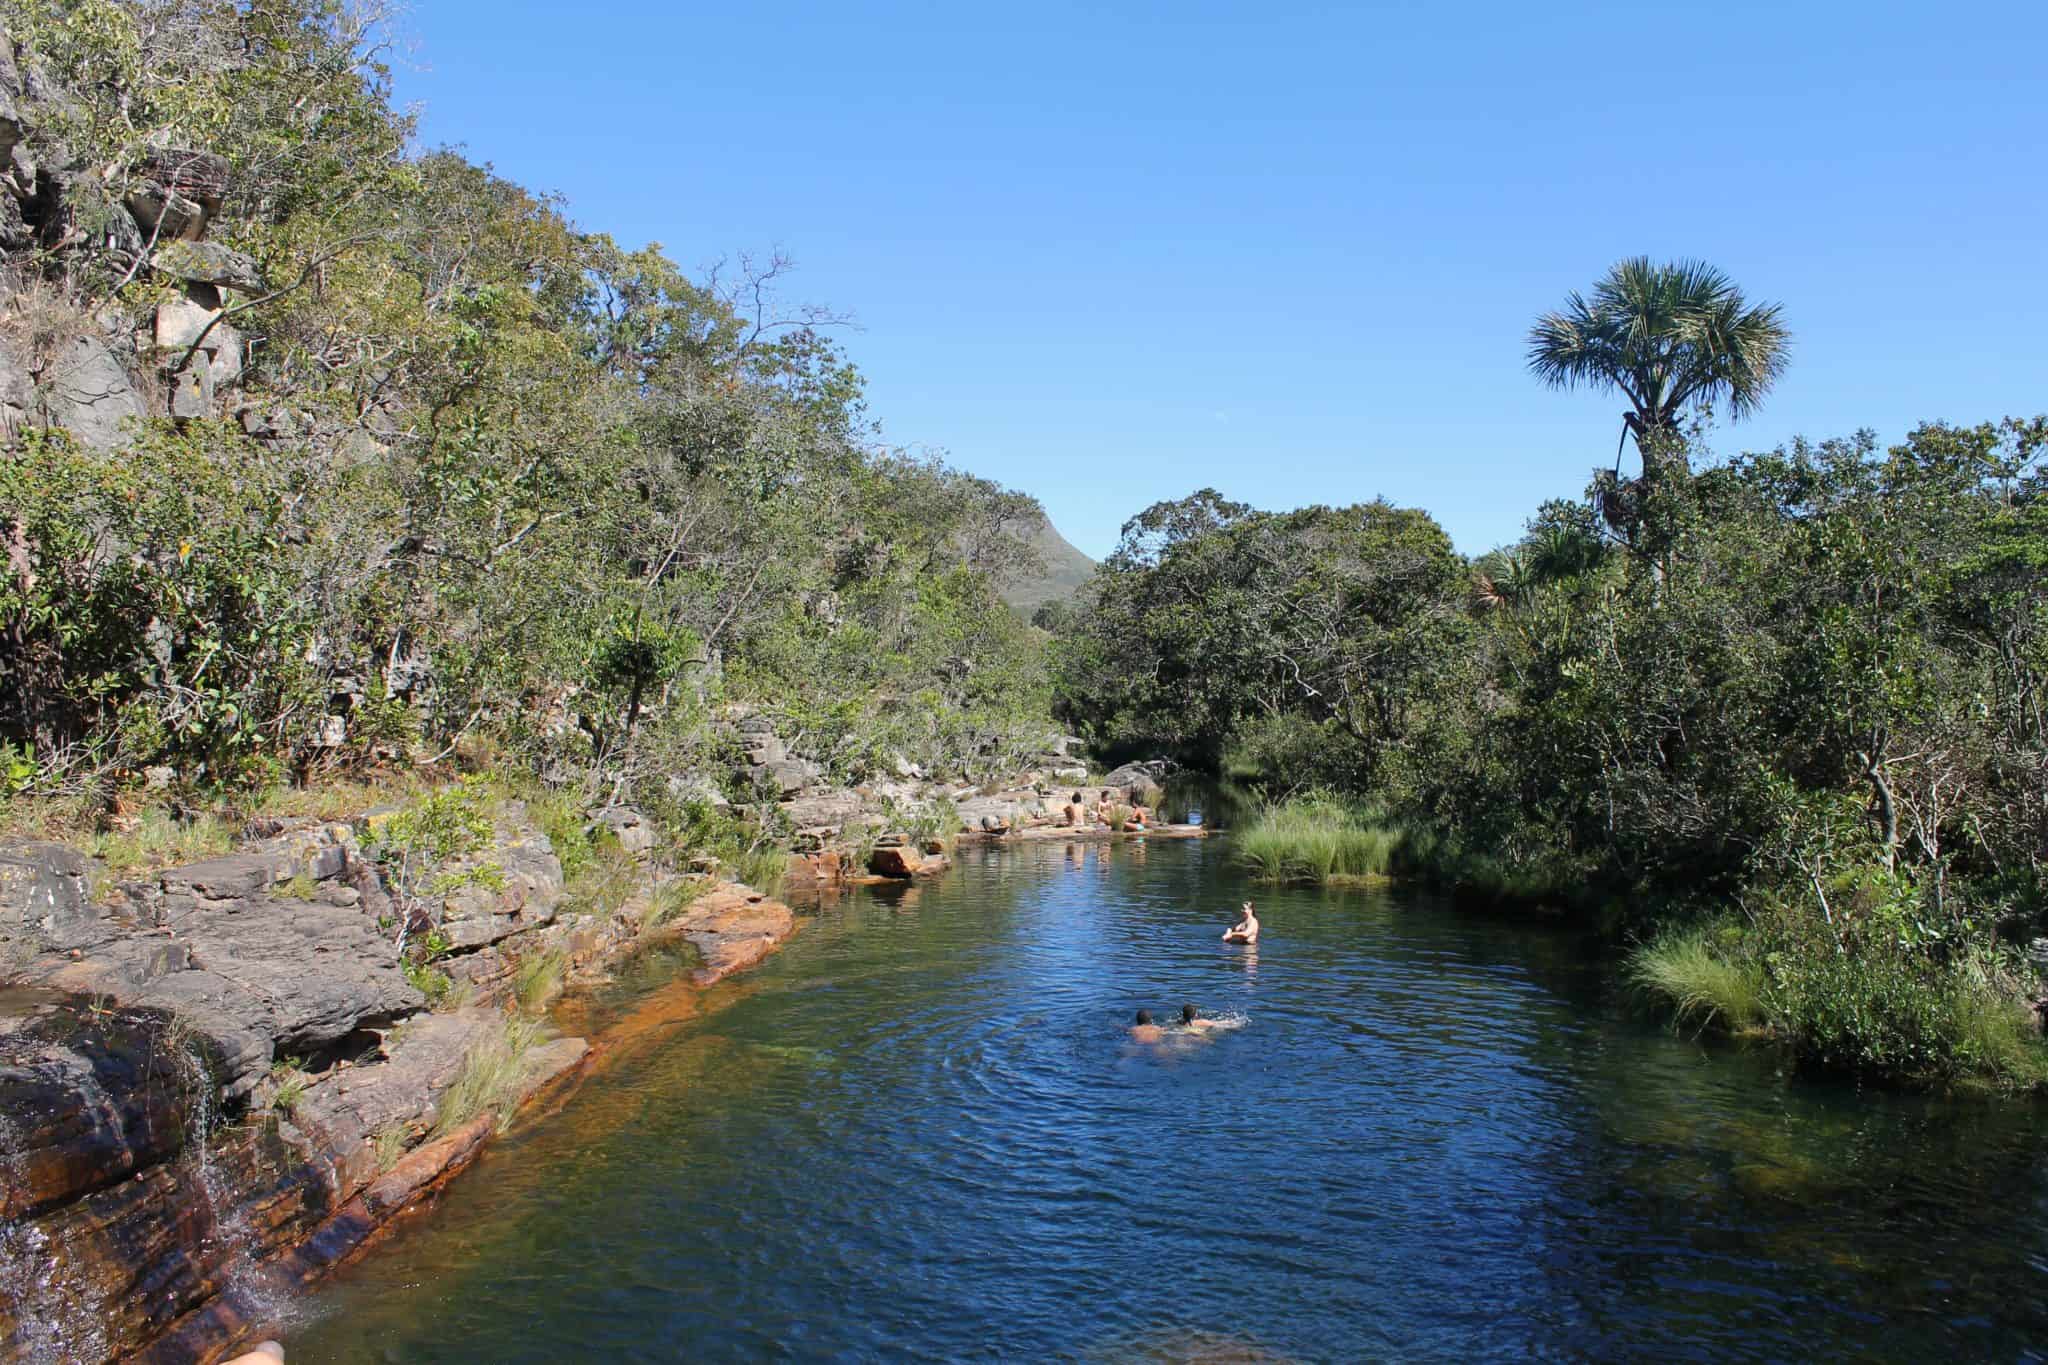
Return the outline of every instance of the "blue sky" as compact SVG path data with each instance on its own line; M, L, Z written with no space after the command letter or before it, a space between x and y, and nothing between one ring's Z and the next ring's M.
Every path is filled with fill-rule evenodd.
M1523 369L1528 323L1624 255L1702 256L1784 310L1796 336L1792 367L1761 414L1716 436L1724 452L1870 427L1889 440L1923 419L1970 421L2047 409L2048 343L2048 4L1399 4L585 4L418 0L397 93L421 107L423 142L456 145L531 188L565 194L574 219L630 245L657 240L685 267L782 247L801 265L790 292L857 318L846 338L891 442L945 450L954 463L1037 494L1070 540L1100 556L1136 510L1205 486L1270 509L1384 497L1431 510L1468 553L1511 539L1543 497L1575 494L1615 446L1618 401L1543 390Z

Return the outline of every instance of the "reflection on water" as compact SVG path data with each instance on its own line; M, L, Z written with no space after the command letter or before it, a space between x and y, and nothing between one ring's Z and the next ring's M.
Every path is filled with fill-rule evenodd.
M1770 1054L1706 1048L1625 1016L1582 943L1554 930L1461 916L1396 892L1263 892L1264 939L1254 952L1217 940L1243 893L1220 842L970 849L954 874L889 898L855 894L826 910L766 967L705 997L666 985L658 961L584 1018L623 1017L625 1041L565 1112L491 1151L441 1206L315 1299L315 1322L290 1340L294 1361L649 1359L952 1359L974 1357L1248 1361L1557 1356L1572 1358L2025 1357L2048 1329L2048 1190L2032 1108L1789 1083ZM1137 1007L1174 1019L1182 1002L1247 1023L1194 1044L1131 1049L1126 1026Z

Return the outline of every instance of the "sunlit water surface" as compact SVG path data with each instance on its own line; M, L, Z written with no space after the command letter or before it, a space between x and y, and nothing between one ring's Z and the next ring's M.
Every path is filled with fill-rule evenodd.
M310 1301L286 1339L294 1361L1173 1359L2029 1359L2048 1341L2048 1198L2039 1119L2029 1105L1884 1094L1785 1078L1770 1054L1699 1045L1630 1014L1586 944L1554 929L1463 915L1406 892L1258 891L1267 936L1253 953L1217 940L1244 888L1222 842L967 851L957 871L911 891L852 895L820 912L776 959L698 1008L649 962L596 1008L629 1021L615 1061L561 1113L494 1147L440 1204ZM1124 1026L1140 1005L1165 1014L1185 1001L1247 1022L1208 1041L1134 1048Z

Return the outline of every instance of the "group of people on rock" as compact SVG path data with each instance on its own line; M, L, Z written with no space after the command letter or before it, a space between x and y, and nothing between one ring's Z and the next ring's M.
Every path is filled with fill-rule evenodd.
M1091 802L1083 791L1074 791L1060 813L1060 825L1079 829L1098 824L1114 828L1117 812L1123 812L1122 828L1127 831L1143 831L1151 821L1151 811L1139 801L1134 793L1126 793L1122 799L1115 788L1103 788L1098 799Z

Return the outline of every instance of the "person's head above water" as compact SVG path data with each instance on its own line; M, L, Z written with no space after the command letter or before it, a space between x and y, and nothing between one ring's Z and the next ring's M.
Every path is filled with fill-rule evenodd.
M1135 1023L1141 1026L1153 1024L1153 1017L1149 1010L1140 1009L1136 1015Z
M1183 1024L1192 1024L1199 1018L1196 1006L1191 1003L1185 1003L1181 1009L1181 1020Z

